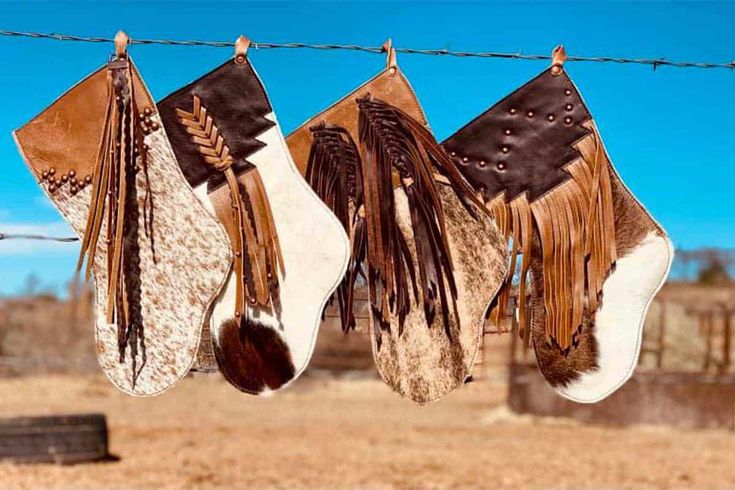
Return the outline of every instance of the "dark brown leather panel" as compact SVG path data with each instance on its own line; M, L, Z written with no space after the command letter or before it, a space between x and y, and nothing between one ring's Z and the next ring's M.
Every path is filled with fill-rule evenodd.
M571 144L590 133L583 125L591 117L578 92L564 71L556 77L548 69L503 99L457 132L443 143L444 148L453 156L460 170L476 189L482 190L488 201L505 190L507 201L511 201L520 194L527 191L531 202L568 179L570 175L562 168L580 156Z
M237 176L251 166L246 159L265 145L256 138L276 124L264 116L273 111L259 79L248 61L238 65L234 60L230 60L219 67L195 81L161 100L158 105L163 123L183 173L193 188L207 181L210 192L225 184L224 173L204 162L199 151L184 127L179 122L176 109L191 111L193 106L193 95L198 96L205 108L217 108L226 107L227 111L208 114L213 117L230 150L230 154L234 159L233 170Z

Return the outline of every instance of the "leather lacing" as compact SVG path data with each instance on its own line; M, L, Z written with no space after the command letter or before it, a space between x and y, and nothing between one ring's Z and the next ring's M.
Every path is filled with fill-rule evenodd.
M310 128L313 140L309 155L305 178L317 194L334 213L350 237L351 247L350 262L345 276L335 294L339 305L342 330L346 332L355 328L356 323L353 311L354 291L358 277L368 280L363 267L366 256L367 236L362 175L362 163L359 151L349 131L341 127L322 122Z
M94 264L103 221L106 216L107 270L107 299L106 320L108 324L116 324L118 333L119 362L124 362L126 349L130 346L133 374L133 388L146 362L145 343L140 303L140 260L138 244L138 213L136 175L139 170L144 171L146 192L143 205L144 229L149 238L154 261L155 253L153 234L153 198L150 191L147 154L148 150L141 127L142 117L136 102L132 63L125 54L119 55L109 63L107 75L108 97L101 142L93 178L92 194L86 226L77 267L78 273L87 259L85 278L89 280ZM141 365L137 368L137 360L139 349L142 357Z
M236 279L236 295L235 316L240 317L247 313L247 306L254 307L272 308L276 312L280 310L278 273L285 275L283 259L271 209L260 174L255 167L251 166L237 177L232 167L235 161L213 118L202 105L199 96L193 95L193 112L176 109L176 114L206 163L224 173L230 192L233 213L237 224L237 232L231 238L234 251L234 271Z
M372 314L379 326L376 330L376 340L380 346L380 330L387 330L394 315L398 320L398 334L402 335L405 319L411 309L412 299L418 303L421 296L427 325L431 325L439 307L445 332L451 339L450 314L454 317L458 329L460 324L456 305L457 291L441 201L434 177L439 175L448 182L466 206L471 201L484 209L470 187L457 171L451 159L441 148L427 129L399 109L368 95L357 100L359 115L359 137L364 156L362 160L348 131L343 128L323 123L310 128L314 137L306 173L307 179L321 197L335 212L352 239L352 260L347 278L338 292L340 306L345 305L341 313L344 330L354 327L352 312L352 293L358 273L364 276L363 261L367 261L367 275ZM412 259L409 245L398 225L394 192L395 186L400 186L407 196L417 262ZM350 193L343 195L345 189L351 189Z

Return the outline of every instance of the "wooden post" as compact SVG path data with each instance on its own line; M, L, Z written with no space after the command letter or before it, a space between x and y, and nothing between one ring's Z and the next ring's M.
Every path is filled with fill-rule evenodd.
M730 352L731 348L731 313L725 305L722 306L723 324L724 335L723 350L723 361L721 365L721 374L726 373L729 369L731 362L731 356Z
M703 366L703 372L707 373L709 370L712 363L713 337L713 330L712 313L708 311L699 312L700 324L706 335L706 347L705 358Z
M658 343L656 357L656 365L657 369L661 369L662 365L664 348L664 344L666 325L665 318L666 320L666 303L667 302L663 301L658 304L660 305L659 312L659 320Z

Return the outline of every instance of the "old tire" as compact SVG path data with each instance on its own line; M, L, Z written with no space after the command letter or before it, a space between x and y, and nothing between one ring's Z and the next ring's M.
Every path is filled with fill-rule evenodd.
M18 463L47 463L70 464L111 459L108 450L108 436L105 416L101 414L50 416L38 417L20 417L0 419L0 460Z

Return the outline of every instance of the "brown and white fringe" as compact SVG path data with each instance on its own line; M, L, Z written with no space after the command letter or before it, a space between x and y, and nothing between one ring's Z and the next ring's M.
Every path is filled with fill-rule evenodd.
M538 233L542 254L545 314L545 330L549 340L565 353L574 345L586 311L593 313L599 308L603 284L616 260L615 231L609 168L601 141L593 123L589 123L590 134L574 144L581 156L565 167L571 178L529 204L525 193L508 203L502 193L487 203L488 209L493 213L505 238L511 245L511 265L490 320L499 326L508 306L518 254L522 254L519 290L519 316L520 332L527 342L530 336L526 302L527 277L531 259L533 236Z

